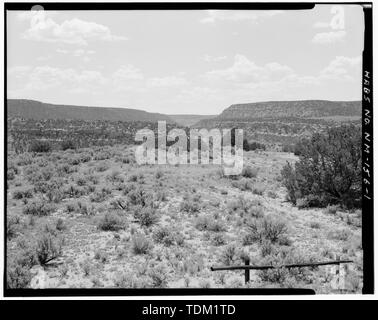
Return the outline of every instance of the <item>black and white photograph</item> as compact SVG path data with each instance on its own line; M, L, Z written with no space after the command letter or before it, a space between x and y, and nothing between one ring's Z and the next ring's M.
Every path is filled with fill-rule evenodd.
M363 242L363 217L372 217L372 139L364 126L373 126L370 110L363 107L370 101L371 70L363 68L367 25L364 5L349 3L308 4L301 8L265 6L261 8L207 6L186 8L179 5L122 7L94 7L30 3L18 6L5 6L5 23L4 176L5 218L4 286L7 291L26 289L39 295L46 289L72 290L165 289L198 290L204 294L211 289L242 291L261 289L304 289L319 295L362 294L364 290L364 262L369 253Z

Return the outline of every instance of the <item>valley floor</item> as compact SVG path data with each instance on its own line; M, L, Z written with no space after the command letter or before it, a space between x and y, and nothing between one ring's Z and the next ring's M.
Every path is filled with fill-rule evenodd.
M299 287L313 288L318 293L340 293L335 285L336 277L334 267L304 268L289 271L282 269L265 272L252 271L250 284L244 285L244 271L211 271L210 266L241 265L247 256L252 264L261 265L333 260L337 258L354 260L346 267L344 292L361 292L362 278L361 211L346 211L338 207L318 208L297 208L285 200L286 191L281 182L280 171L287 161L293 164L298 158L291 153L254 151L244 153L244 166L249 169L237 180L222 175L221 167L211 165L161 166L139 166L133 162L133 149L118 146L64 151L34 155L26 153L20 155L10 154L8 160L8 207L7 218L12 235L8 234L8 259L16 256L29 245L37 245L46 233L54 241L60 241L61 255L42 266L36 262L31 268L31 281L29 286L33 288L156 287L180 288ZM268 226L277 236L268 234ZM9 178L10 166L15 173Z

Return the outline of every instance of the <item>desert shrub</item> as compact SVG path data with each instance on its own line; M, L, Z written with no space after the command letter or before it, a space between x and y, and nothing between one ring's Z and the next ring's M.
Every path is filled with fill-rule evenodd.
M92 193L96 191L96 186L91 184L87 184L89 185L85 186L86 193L88 194Z
M207 230L214 232L219 232L226 231L227 229L224 223L218 220L213 219L207 227Z
M226 240L224 235L221 233L216 233L211 239L211 243L215 246L221 246L225 244L226 244Z
M349 225L356 227L361 227L362 225L362 218L357 215L355 215L347 214L345 218L346 223Z
M262 281L266 282L283 284L287 279L289 276L289 270L285 268L281 267L277 267L277 268L265 270L258 272L258 275Z
M110 174L106 176L106 179L112 183L120 182L124 182L124 177L122 176L121 175L119 171L115 170L113 170Z
M152 248L152 244L151 243L144 235L140 234L135 234L132 238L132 250L134 254L145 254L149 252Z
M258 170L255 168L250 167L252 166L247 166L242 169L242 176L246 178L256 178L258 173Z
M155 194L154 199L159 202L162 202L167 201L167 192L164 190L158 190Z
M28 215L41 216L46 216L48 215L55 210L55 206L43 201L35 201L26 205L23 210L23 213Z
M244 234L242 238L242 245L245 246L250 245L259 240L260 239L256 238L255 233L246 233L248 234Z
M287 228L286 223L278 219L272 218L268 216L261 221L262 233L263 238L270 240L271 242L275 242L279 241L282 237L287 232Z
M105 160L110 159L112 155L107 151L102 151L104 152L99 152L94 155L93 159L96 160Z
M129 209L128 203L121 197L117 197L117 198L111 200L110 205L112 209L118 209L125 210Z
M15 172L12 170L8 169L7 172L7 180L14 180L15 176Z
M175 234L173 229L166 227L159 227L153 234L153 238L157 243L161 243L165 245L166 246L170 246L175 244Z
M199 196L195 195L190 195L186 194L183 199L183 200L180 204L180 211L186 212L191 214L194 213L199 212L201 208L199 201L200 201Z
M352 233L349 229L343 228L339 229L338 229L330 231L327 236L330 239L342 241L346 241L350 239L352 235Z
M139 188L137 185L138 184L132 183L128 183L130 184L123 184L122 187L122 192L124 196L128 196L129 193Z
M128 164L135 163L135 159L133 157L129 156L124 156L126 157L122 157L121 162L122 160L122 163Z
M163 171L159 170L158 170L155 172L155 176L154 174L155 179L161 179L163 176Z
M248 191L253 190L253 184L249 179L243 178L244 179L233 181L232 182L232 186L241 190L242 191Z
M253 194L262 196L264 194L265 188L262 186L255 186L252 190L252 192Z
M287 232L287 228L286 224L282 221L276 218L270 217L272 216L268 216L258 220L257 219L253 219L248 222L249 234L249 241L256 241L263 242L264 240L268 240L272 242L277 242L285 236Z
M75 211L77 207L74 203L70 203L66 204L66 211L67 213L71 213Z
M12 162L10 162L7 164L7 178L10 180L14 179L15 175L19 174L20 172L20 171L16 164ZM8 177L9 175L13 177L9 178L11 177Z
M99 172L103 172L109 169L110 168L108 164L106 163L101 163L96 166L96 171Z
M86 194L86 190L84 188L80 187L77 186L73 184L69 184L68 187L67 185L63 191L64 195L69 198L78 198Z
M30 269L37 263L35 252L34 248L30 244L30 240L22 239L26 241L20 241L18 244L18 250L14 255L10 255L7 260L7 265L6 284L7 288L14 289L27 288L31 282L32 276Z
M80 262L80 265L82 269L85 276L89 276L92 272L93 268L93 264L89 257Z
M47 197L48 201L56 203L59 203L64 197L64 193L62 189L58 186L56 185L50 189L45 193Z
M20 189L15 191L14 190L13 197L14 199L18 199L31 198L33 197L33 190L31 189Z
M225 225L221 222L220 221L210 217L206 215L202 215L197 218L195 222L195 226L198 230L203 231L209 231L218 232L225 231L226 229Z
M8 216L7 218L6 233L7 239L11 239L16 236L20 228L20 224L21 220L19 216L17 215L11 215L13 216Z
M204 265L204 261L203 256L198 254L195 254L188 257L184 260L183 266L183 270L185 273L189 273L191 275L201 272L202 269L203 271Z
M117 272L114 278L113 279L114 285L119 288L149 288L152 286L151 279L148 277L139 277L134 274L130 272Z
M321 224L320 223L316 221L312 221L311 223L310 221L310 227L314 229L319 229L321 228Z
M268 191L267 195L269 198L276 199L278 196L276 192L269 190L271 191Z
M230 244L224 248L221 254L221 260L224 264L228 266L230 265L236 260L237 256L237 248L235 244Z
M6 279L7 283L7 288L12 289L18 289L27 288L30 284L32 277L30 270L27 266L23 266L19 264L13 260L7 262L7 272Z
M293 283L297 284L298 282L303 281L306 283L311 283L312 279L311 275L312 271L311 268L291 268L289 269L281 267L280 266L288 264L299 264L305 262L305 261L310 262L315 261L315 257L306 257L303 253L294 251L293 249L284 248L279 250L273 250L272 253L267 255L262 259L261 263L265 265L271 265L277 267L273 269L263 270L258 272L259 278L263 281L282 285L284 287L289 287Z
M202 215L198 217L195 222L195 226L198 230L203 231L207 230L207 229L211 222L211 218L205 215Z
M77 171L77 168L68 164L62 164L57 166L57 173L59 176L66 175L70 174Z
M30 165L33 161L33 157L28 153L24 153L20 155L19 154L17 161L16 159L16 164L20 166Z
M85 216L92 216L96 214L96 211L94 207L92 206L86 206L88 205L81 203L83 202L78 201L76 204L75 209L74 208L75 212L76 212Z
M55 228L57 229L55 230L62 231L63 231L67 229L67 227L63 219L62 218L58 218L56 222Z
M281 173L283 178L283 182L288 192L288 200L295 204L299 198L308 198L308 206L319 206L323 207L329 205L339 204L348 208L357 207L361 207L361 128L353 125L344 125L336 128L331 128L324 134L317 133L313 135L311 139L301 140L301 147L300 160L296 162L294 167L288 163L283 169Z
M271 241L267 241L265 240L261 243L260 252L262 257L265 257L270 255L274 253L275 251L275 249Z
M185 242L185 237L181 232L177 232L175 235L175 241L177 246L183 246Z
M154 288L163 288L167 287L168 283L168 272L166 267L162 264L159 264L155 266L151 266L148 270L147 274L151 280L153 289Z
M151 204L153 198L152 194L149 193L144 190L143 188L137 187L136 189L130 190L127 194L128 199L131 205L139 205L143 207Z
M78 175L80 176L77 176L75 180L77 185L79 186L83 186L87 185L88 181L87 182L87 177L83 175Z
M253 217L256 218L260 218L264 216L263 209L263 208L258 200L250 200L243 197L239 197L239 198L228 203L227 204L228 212L231 214L239 214L240 217L244 217L249 218Z
M51 223L45 223L42 228L41 231L47 234L50 234L54 236L57 236L58 234L58 230L56 228L56 223L55 225Z
M283 168L281 172L283 183L287 190L287 194L286 196L287 200L291 202L295 205L300 197L301 197L301 193L299 189L299 184L296 178L296 174L295 170L292 166L291 164L287 163Z
M48 166L53 169L53 167L50 162L49 159L51 157L42 155L37 155L35 163L38 167L43 168Z
M139 223L143 226L148 227L152 225L157 223L159 219L159 216L156 209L152 207L143 207L142 209L135 214L135 218L139 220Z
M62 240L58 238L57 238L49 232L45 232L47 233L42 234L37 241L36 248L36 256L38 260L41 265L45 265L49 262L58 258L62 255Z
M131 182L137 182L138 180L138 174L133 174L129 176L128 181Z
M180 205L180 210L184 212L190 213L194 213L199 211L200 209L200 205L199 207L198 203L188 200L183 200Z
M55 168L51 165L40 168L34 165L30 165L32 166L28 166L25 170L25 174L28 181L33 184L36 185L39 183L45 183L54 177L55 172Z
M117 272L113 279L114 286L118 288L135 288L137 287L136 284L137 281L136 276L128 272Z
M100 230L107 231L117 231L125 228L125 223L123 219L118 215L114 213L106 213L100 220L97 225Z
M210 280L206 279L201 279L199 282L199 287L202 288L206 289L211 288L212 284Z
M54 191L54 192L61 188L64 182L62 179L54 177L52 177L47 180L40 180L35 182L34 185L34 191L46 194L50 192L50 191Z
M80 164L81 162L81 160L79 156L72 156L74 157L70 157L68 160L68 164L72 166L76 166Z
M230 214L232 214L238 212L239 209L243 207L243 203L246 201L243 197L239 197L237 200L233 200L229 202L227 202L227 209Z
M94 259L98 260L102 263L105 263L108 259L108 254L103 250L98 250L95 252Z
M46 152L50 152L52 148L50 143L47 141L41 141L37 140L30 143L29 150L31 152L41 153Z
M90 196L90 200L93 202L102 202L106 200L107 198L112 192L111 190L105 187L104 186L101 190L97 191Z
M99 176L91 174L87 176L86 179L94 185L97 185L99 182Z

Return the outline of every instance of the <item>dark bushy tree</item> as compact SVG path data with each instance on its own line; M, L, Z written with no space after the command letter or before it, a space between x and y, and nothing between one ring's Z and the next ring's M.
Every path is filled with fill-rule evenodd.
M66 140L61 143L61 147L63 151L65 150L72 149L76 149L76 147L75 143L71 140Z
M298 146L300 152L299 161L296 162L294 167L288 163L283 169L281 173L283 178L283 182L288 192L288 200L295 204L299 198L304 198L309 206L325 206L329 204L340 204L346 207L361 207L361 201L361 127L350 125L344 125L342 126L328 129L325 134L316 133L309 139L301 141Z
M45 141L41 141L35 140L37 141L33 141L30 146L30 151L33 152L39 152L37 153L46 152L50 152L51 150L51 145L49 142Z
M251 151L259 149L260 150L265 150L266 148L267 147L263 144L255 141L251 142L250 142L246 139L244 139L243 142L243 150L247 151Z

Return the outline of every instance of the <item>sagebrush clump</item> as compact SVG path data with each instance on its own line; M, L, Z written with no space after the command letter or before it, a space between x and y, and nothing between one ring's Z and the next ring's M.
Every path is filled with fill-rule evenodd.
M98 227L100 230L107 231L117 231L125 228L125 222L122 217L121 217L115 213L106 213L100 220L98 223Z

